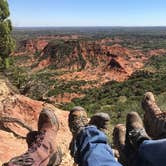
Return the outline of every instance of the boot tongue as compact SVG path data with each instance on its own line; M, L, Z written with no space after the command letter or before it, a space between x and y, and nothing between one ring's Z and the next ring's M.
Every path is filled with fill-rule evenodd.
M53 128L54 127L50 124L52 123L47 122L49 123L45 123L43 124L41 129L39 130L42 131L46 131Z

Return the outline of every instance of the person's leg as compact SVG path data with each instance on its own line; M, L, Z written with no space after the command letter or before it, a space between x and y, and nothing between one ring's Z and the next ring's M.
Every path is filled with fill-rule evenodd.
M84 108L80 106L76 106L72 109L71 109L69 114L68 121L69 128L73 136L69 146L70 154L74 159L76 149L77 147L75 145L75 138L80 129L87 125L88 123L88 117L86 112Z
M150 140L142 141L144 142L140 145L138 153L138 160L137 165L140 166L165 166L166 164L166 139L163 139L159 140Z
M165 155L166 151L166 139L156 140L151 140L149 136L147 134L144 128L143 123L138 113L134 112L130 112L127 116L126 121L126 138L125 145L121 154L124 153L126 158L126 163L123 165L128 166L165 166L166 164L166 159ZM122 137L118 137L118 146L124 142L119 139ZM123 133L120 128L116 128L119 129L119 132Z
M3 164L6 166L47 166L55 166L60 164L62 159L62 155L60 150L57 148L56 141L56 135L59 128L59 123L57 118L52 110L48 109L43 109L40 114L38 122L38 131L34 131L28 134L27 136L27 140L28 148L27 152L17 157L13 158L7 163Z
M77 150L75 154L75 160L79 165L80 166L121 166L121 164L116 161L111 148L107 143L107 138L105 134L101 131L96 128L96 126L88 126L83 129L80 132L77 136L76 140L76 144Z
M137 162L138 152L139 147L142 143L143 141L147 140L151 139L150 138L147 134L144 128L142 120L137 112L131 112L127 114L126 121L126 138L125 143L124 152L126 156L126 160L127 166L135 166ZM142 166L141 164L140 166Z
M120 165L115 159L113 155L112 150L108 144L107 143L107 139L105 134L97 128L105 129L107 123L103 123L108 121L108 117L103 114L98 114L93 117L92 118L90 122L92 124L88 124L88 120L87 115L85 111L82 107L74 107L71 111L69 115L69 123L70 131L72 132L73 136L72 147L74 147L72 152L72 156L73 156L76 163L80 166L120 166Z

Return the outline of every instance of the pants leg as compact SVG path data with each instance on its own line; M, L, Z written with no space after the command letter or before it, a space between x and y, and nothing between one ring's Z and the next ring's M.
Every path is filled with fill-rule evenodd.
M88 126L81 130L76 139L76 148L75 157L75 162L79 164L79 166L121 166L115 159L111 148L107 143L107 138L105 134L97 129L95 126Z
M137 165L140 166L165 166L166 164L166 139L161 139L159 140L147 140L143 142L140 146L138 153L138 160Z

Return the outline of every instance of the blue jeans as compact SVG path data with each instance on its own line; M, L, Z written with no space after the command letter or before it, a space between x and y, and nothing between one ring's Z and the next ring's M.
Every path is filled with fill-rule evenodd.
M107 143L107 138L105 134L97 129L95 126L88 126L81 130L81 131L77 136L75 144L76 146L74 158L76 163L80 166L121 166L121 164L116 161L113 155L113 153L111 148Z
M83 129L78 135L76 139L74 144L75 144L74 156L75 162L81 166L121 166L121 164L116 161L113 155L113 153L111 148L107 143L107 138L105 134L97 129L95 126L88 126ZM139 148L136 158L136 165L139 166L166 166L166 139L162 139L160 140L147 140L142 143Z
M138 157L137 166L166 166L166 139L162 139L160 140L147 140L142 143L139 148L138 155Z

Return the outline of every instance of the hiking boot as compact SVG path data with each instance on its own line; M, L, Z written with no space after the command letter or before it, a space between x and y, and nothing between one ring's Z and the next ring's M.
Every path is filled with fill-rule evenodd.
M77 136L75 135L84 127L88 124L88 119L87 114L84 108L79 106L74 107L71 111L70 110L68 121L69 126L71 133L72 131L73 136Z
M84 108L79 106L74 107L72 110L71 110L69 114L68 123L70 130L71 131L73 136L69 146L70 154L73 158L74 158L76 151L76 147L75 143L76 137L80 130L85 127L88 123L88 119L87 114Z
M115 126L113 132L113 144L117 150L121 151L121 150L125 145L125 140L126 132L126 128L124 124L119 124Z
M100 130L107 130L108 128L108 126L110 122L110 118L109 114L101 112L99 113L97 113L91 117L89 124L94 125Z
M162 112L156 103L154 96L152 92L146 92L142 101L142 106L145 111L145 113L149 113L153 115L162 113Z
M166 137L166 112L162 112L156 103L153 93L149 92L148 92L146 93L145 94L142 102L142 106L145 112L144 117L144 121L145 127L149 135L154 139L161 139Z
M56 166L60 164L62 159L62 155L61 151L56 145L56 135L59 128L59 125L58 120L53 111L48 109L43 109L40 114L38 122L38 131L31 132L27 135L28 151L22 155L14 158L9 161L8 166Z
M143 123L140 117L137 112L131 112L127 114L126 123L126 144L130 144L132 148L138 149L139 145L145 140L149 140L150 138L147 134L144 128Z
M144 128L143 123L140 117L137 112L131 112L127 114L126 121L126 135L125 146L123 151L126 157L123 164L127 166L134 165L136 164L136 160L138 155L138 150L140 145L144 140L148 140L150 139L146 132Z
M127 156L126 158L125 147L124 149L125 145L125 140L126 132L126 128L124 124L119 124L117 125L116 125L113 131L113 143L115 150L119 151L118 152L118 153L116 152L115 155L120 163L123 165L126 165L127 160L126 162L126 160Z

